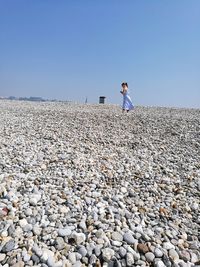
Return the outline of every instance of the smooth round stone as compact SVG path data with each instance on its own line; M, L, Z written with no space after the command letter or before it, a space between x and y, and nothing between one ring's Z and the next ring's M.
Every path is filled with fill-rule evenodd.
M93 265L94 264L96 263L97 259L96 254L95 256L94 254L90 256L89 263Z
M173 236L170 230L166 230L165 233L171 240L173 237Z
M73 267L82 267L82 265L81 261L77 261L74 265L73 263Z
M118 247L122 246L122 242L116 241L112 241L112 245Z
M4 246L3 245L2 252L7 252L12 251L15 247L15 243L14 239L10 239Z
M6 254L0 253L0 262L4 261L5 257L6 259Z
M69 207L62 206L60 208L59 206L59 211L62 215L63 212L63 214L67 214L70 210Z
M122 234L121 234L118 232L113 232L111 236L114 241L117 241L122 242L123 241L123 237Z
M31 257L32 261L36 264L39 264L40 260L40 259L37 255L33 254Z
M79 224L79 227L84 230L88 229L87 228L85 221L81 221Z
M58 251L59 251L65 248L65 243L63 238L61 237L57 237L56 240L56 245L55 246Z
M89 261L88 257L82 257L81 262L82 260L82 264L83 262L87 267L89 262ZM70 267L71 267L71 266L70 265Z
M167 267L171 267L172 264L170 259L169 258L165 253L162 258L162 260Z
M28 208L25 210L25 215L27 216L31 216L32 214L32 209Z
M142 234L142 239L147 242L150 241L151 241L152 238L150 237L146 234Z
M82 257L85 257L87 254L87 249L83 246L81 246L78 251L78 253L82 255Z
M50 256L49 256L47 261L47 265L50 267L55 267L55 261L54 257Z
M86 238L85 234L83 233L74 233L73 235L73 239L74 238L77 245L79 245L85 242Z
M163 256L163 252L158 248L155 248L154 253L156 258L161 258Z
M33 227L31 224L28 224L24 226L23 229L25 232L29 232L32 231Z
M192 241L194 242L190 242L189 247L191 250L198 250L200 246L199 242L197 241Z
M58 235L62 237L69 236L71 235L72 231L70 228L60 228L62 229L58 229Z
M93 253L94 247L89 244L89 246L87 243L86 249L87 247L87 252L88 256L91 256Z
M134 264L134 257L133 256L129 251L126 255L126 260L127 266L133 266Z
M134 197L136 194L133 190L129 190L129 197Z
M145 255L146 260L149 262L153 262L155 257L155 255L151 252L147 252Z
M127 244L134 245L132 244L136 243L136 241L133 236L131 232L127 231L129 232L124 233L123 239Z
M166 267L166 266L163 261L159 260L154 263L154 267Z
M186 240L187 240L187 232L186 234L185 232L181 234L180 237L181 239Z
M113 264L115 264L112 266L121 267L122 267L121 261L122 263L122 261L115 259Z
M28 224L27 220L25 219L21 219L19 222L20 227L23 228Z
M138 251L141 253L145 254L150 251L149 250L149 249L147 245L142 243L139 243L137 246Z
M37 246L34 246L32 249L33 252L39 257L41 257L43 255L43 251Z
M110 261L113 257L115 254L114 250L110 248L104 248L102 251L102 256L105 261Z
M76 253L72 252L70 252L68 258L72 264L75 264L76 262Z
M199 204L195 202L191 205L191 209L195 211L198 210L199 206Z
M42 257L41 255L41 260L42 262L46 262L47 261L49 256L48 256L47 252L43 252Z
M180 258L187 262L188 261L190 261L190 254L187 250L183 250L179 252L179 254Z
M92 193L92 197L95 198L101 197L101 193L100 192L96 192L96 191Z
M128 248L128 250L133 256L135 261L138 261L140 258L141 257L139 253L138 253L134 250L130 248ZM130 251L130 249L131 249L131 250Z
M200 256L200 254L198 257L196 253L191 252L191 262L194 263L198 263L196 262L200 261L200 258L199 260Z
M31 258L31 256L27 253L23 256L23 260L26 262L28 262Z
M1 237L7 237L8 235L8 231L6 230L1 232Z
M146 266L146 262L142 260L139 260L135 262L135 265L138 266L138 265L141 266Z
M14 267L24 267L24 262L23 261L19 261L13 265L11 266ZM4 264L4 266L5 266L5 265Z
M125 187L121 187L120 191L124 194L127 193L127 188Z
M10 227L8 229L8 235L11 236L16 236L19 234L17 233L18 229L20 229L18 230L22 232L22 229L20 228L17 228L17 229L13 226L15 225L10 225Z
M35 206L37 205L38 201L38 199L34 197L32 197L31 199L30 197L29 203L30 205Z
M56 215L58 214L53 214L49 216L49 221L52 222L56 221L58 216Z
M169 257L174 261L175 261L179 260L179 256L175 249L170 249L168 255L169 253Z
M36 224L36 218L32 217L29 217L27 220L29 224L34 225Z
M135 236L135 237L138 241L140 239L142 235L140 233L136 233Z
M53 267L62 267L63 265L63 264L62 260L57 261L56 264L55 262Z
M47 220L43 218L42 217L41 223L41 227L42 227L44 228L48 226L50 222Z
M105 242L106 241L102 238L98 238L96 242L98 244L104 244Z
M41 257L43 253L43 251L36 245L34 245L32 249L32 253L33 252L39 257Z
M98 230L98 232L97 230L95 234L97 238L101 238L105 235L103 230L101 229Z
M34 225L33 230L34 235L40 236L42 231L42 227L41 229L38 225Z
M176 247L178 244L178 240L174 239L172 239L170 240L171 244L172 244Z
M95 246L94 250L95 254L97 257L101 254L101 250L103 246L102 245L98 245L96 246Z
M191 265L190 264L183 261L180 261L178 265L180 267L191 267Z
M44 164L43 164L39 167L43 170L47 170L47 166Z
M169 242L164 242L163 244L163 248L167 250L174 249L175 249L175 246Z

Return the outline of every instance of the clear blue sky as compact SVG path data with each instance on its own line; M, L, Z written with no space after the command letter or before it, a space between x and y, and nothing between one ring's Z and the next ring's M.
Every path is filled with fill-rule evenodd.
M121 104L120 85L122 81L128 81L133 102L137 105L175 106L182 107L200 107L200 0L85 0L0 0L0 96L41 96L45 98L52 98L73 100L84 102L87 95L89 102L97 102L100 95L107 95L107 102Z

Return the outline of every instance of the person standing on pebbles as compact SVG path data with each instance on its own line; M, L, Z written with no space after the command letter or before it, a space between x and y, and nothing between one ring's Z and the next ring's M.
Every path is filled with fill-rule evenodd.
M127 82L124 82L120 85L122 86L122 90L120 92L123 96L123 101L122 112L127 111L127 113L134 108L132 101L128 93L128 86Z

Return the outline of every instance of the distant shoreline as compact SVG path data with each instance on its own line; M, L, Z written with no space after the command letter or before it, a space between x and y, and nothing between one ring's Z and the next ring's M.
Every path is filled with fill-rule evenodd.
M44 100L40 100L22 99L14 99L4 98L0 98L0 101L16 102L23 103L56 103L71 104L79 106L102 106L107 107L112 106L117 107L121 107L121 104L105 103L106 104L92 103L81 103L76 101L62 100L47 100L49 99ZM151 105L147 106L143 105L135 105L135 108L145 108L154 109L154 108L158 109L162 109L181 110L199 110L200 112L200 106L199 108L193 107L185 107L167 106L155 106ZM135 110L131 111L134 112L134 111Z

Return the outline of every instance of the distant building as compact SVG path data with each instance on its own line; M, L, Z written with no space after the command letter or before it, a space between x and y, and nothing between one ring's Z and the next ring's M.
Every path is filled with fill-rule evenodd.
M29 97L29 101L46 101L41 97Z
M8 99L11 100L15 100L18 99L14 96L9 96Z
M29 97L17 97L13 96L5 97L0 96L0 99L14 100L23 101L27 101L42 102L50 101L55 102L61 102L58 100L54 99L52 100L44 99L41 97L37 97L33 96Z
M19 97L19 100L26 101L34 101L39 102L37 101L41 102L40 101L44 102L46 100L41 97Z

